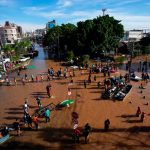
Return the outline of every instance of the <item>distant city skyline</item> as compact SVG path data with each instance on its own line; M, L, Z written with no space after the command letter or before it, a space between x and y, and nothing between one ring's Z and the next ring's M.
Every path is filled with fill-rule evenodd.
M46 27L46 23L49 21L55 20L58 25L69 23L75 24L79 21L83 21L87 19L91 19L95 18L100 15L101 17L103 14L102 9L106 8L105 14L108 14L118 20L120 20L123 25L125 30L138 29L150 29L150 3L146 0L126 0L122 1L118 0L89 0L91 1L83 0L0 0L0 25L4 25L5 21L9 21L18 25L22 26L24 31L29 31Z

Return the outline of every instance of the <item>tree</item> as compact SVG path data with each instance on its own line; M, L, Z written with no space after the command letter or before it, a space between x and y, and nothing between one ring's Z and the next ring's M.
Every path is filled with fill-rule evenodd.
M21 54L25 54L27 50L27 48L31 46L31 42L27 39L25 39L23 40L18 42L18 41L15 42L14 49L17 56L20 56Z
M139 43L141 45L141 49L143 54L149 54L150 52L150 34L147 34L147 36L142 38Z
M74 56L74 55L73 51L68 51L67 54L67 60L69 61L73 60Z
M12 58L10 57L12 57L12 53L14 50L12 46L13 45L6 44L4 45L3 45L2 49L7 56L8 57Z
M90 57L89 55L82 55L79 61L81 66L86 66L84 65L88 64Z
M49 30L45 36L43 42L44 46L48 46L56 52L58 51L56 50L61 50L61 52L66 53L63 45L67 45L67 49L68 51L72 50L75 55L75 56L79 56L88 54L92 57L95 53L97 54L102 52L106 53L110 51L111 50L115 50L118 46L120 39L123 37L124 33L123 26L120 22L120 21L113 18L108 15L104 16L100 16L92 20L81 21L77 23L77 26L76 26L72 24L62 24L61 26L57 26Z

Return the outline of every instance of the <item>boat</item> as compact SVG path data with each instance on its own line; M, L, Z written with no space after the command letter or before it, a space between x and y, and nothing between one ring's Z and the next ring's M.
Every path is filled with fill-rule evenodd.
M74 103L74 100L73 100L67 99L69 100L65 100L60 103L61 106L67 106Z
M61 102L58 104L57 103L56 109L60 109L67 106L67 107L71 106L69 105L74 103L74 100L68 99L69 100L65 100Z
M140 77L136 76L135 77L131 77L129 78L133 81L141 81L143 79Z
M10 138L9 131L9 129L5 127L4 127L0 129L0 144L4 143L6 141Z
M114 93L113 99L120 100L121 101L125 99L125 97L127 97L131 91L132 87L132 85L125 85L124 87L115 94Z
M0 144L4 143L6 141L10 138L10 135L8 133L7 135L0 137Z

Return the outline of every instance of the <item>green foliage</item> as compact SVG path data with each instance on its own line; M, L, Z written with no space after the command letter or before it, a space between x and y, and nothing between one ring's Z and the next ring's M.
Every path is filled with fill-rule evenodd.
M12 61L16 61L19 60L20 57L17 55L13 56L12 57Z
M61 26L57 26L49 30L45 36L43 42L44 46L50 46L57 45L54 49L55 52L57 52L57 47L59 45L61 51L65 53L64 46L67 45L67 50L73 50L75 56L79 56L87 54L89 54L91 57L94 53L103 51L106 53L110 51L111 50L115 50L118 46L119 41L123 36L124 34L123 25L119 23L121 22L108 15L105 16L100 16L92 20L88 20L81 22L81 21L77 23L77 26L76 26L72 24L62 24Z
M6 44L4 45L3 45L2 49L7 56L8 57L10 57L11 58L13 50L14 50L12 46L13 45Z
M142 49L142 53L145 54L150 54L150 46L143 46Z
M123 56L120 56L115 58L115 62L122 63L127 59Z
M6 44L2 47L2 48L4 52L4 53L9 54L11 51L12 53L12 45Z
M15 52L17 56L21 56L19 55L26 53L27 49L27 48L31 46L31 41L27 40L29 39L25 39L19 42L17 41L14 46Z
M79 60L79 65L84 66L89 63L90 56L88 55L82 55L80 59Z
M68 51L67 54L67 60L69 61L73 60L74 56L74 55L73 51Z
M142 38L139 43L141 47L142 54L150 54L150 34L146 35L148 36Z

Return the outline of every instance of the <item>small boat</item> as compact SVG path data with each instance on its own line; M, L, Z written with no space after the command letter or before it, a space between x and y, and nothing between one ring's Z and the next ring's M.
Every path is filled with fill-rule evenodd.
M70 99L62 101L59 105L64 106L64 107L74 103L74 100L71 100Z
M11 135L7 134L3 136L1 134L0 139L0 144L4 143L6 141L11 137L9 136ZM1 133L1 132L0 131L0 133Z
M125 99L126 96L127 98L127 96L130 92L132 88L132 85L125 85L122 89L117 92L113 97L114 99L119 100L121 101Z
M68 99L69 100L65 100L61 102L56 105L56 110L58 110L62 109L62 108L67 106L67 107L71 106L69 105L74 103L74 100Z
M136 76L135 77L131 77L129 78L133 81L141 81L143 79L140 77Z

